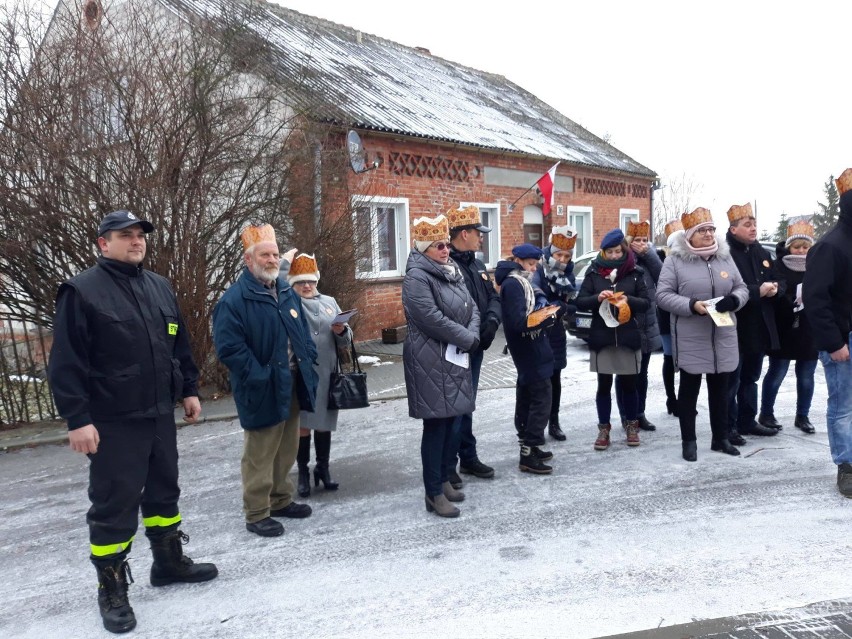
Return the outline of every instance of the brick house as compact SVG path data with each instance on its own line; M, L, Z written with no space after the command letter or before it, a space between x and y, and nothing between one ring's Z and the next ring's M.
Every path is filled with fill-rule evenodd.
M347 202L339 202L331 210L319 212L317 202L293 203L316 210L318 215L352 214L357 242L357 276L367 282L357 326L360 341L379 337L382 328L405 324L400 297L407 255L410 249L410 223L416 216L440 214L451 208L471 204L479 206L486 224L494 229L483 248L485 263L492 267L514 245L526 241L543 246L552 225L570 224L578 228L577 256L594 248L607 229L650 218L656 173L588 131L506 78L437 58L424 49L410 47L259 0L157 0L169 13L179 16L185 24L222 22L228 14L242 13L247 27L268 46L268 55L277 78L300 78L297 92L290 95L295 106L310 104L309 117L340 132L322 141L345 149L349 129L358 132L369 162L379 160L379 167L363 173L346 172ZM540 197L531 186L558 160L553 214L543 217ZM321 189L332 193L341 175L320 168ZM99 4L99 0L83 0L85 13L89 4Z

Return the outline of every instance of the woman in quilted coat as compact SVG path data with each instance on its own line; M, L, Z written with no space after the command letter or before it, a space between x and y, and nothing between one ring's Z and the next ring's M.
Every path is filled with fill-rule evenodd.
M409 255L402 290L402 300L408 327L403 353L404 369L410 416L424 421L421 445L426 510L442 517L456 517L461 513L451 502L461 502L465 494L453 488L448 480L449 461L452 457L452 430L456 415L474 412L475 402L468 354L479 346L479 312L468 291L458 266L450 259L449 229L447 219L441 215L433 219L423 217L414 220L412 232L415 246Z
M672 344L674 363L681 373L678 395L678 411L681 433L683 459L693 462L697 460L696 431L696 407L702 376L706 378L712 439L711 450L736 456L741 453L728 439L728 410L727 391L729 374L738 367L739 355L735 311L748 302L748 290L733 259L727 242L719 242L711 212L703 207L682 216L684 234L674 240L669 254L663 265L657 288L657 305L670 313ZM726 314L729 325L717 325L708 313L713 310Z

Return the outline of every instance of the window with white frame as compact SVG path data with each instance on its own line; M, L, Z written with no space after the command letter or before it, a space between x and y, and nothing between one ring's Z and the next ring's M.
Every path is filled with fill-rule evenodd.
M460 209L471 205L479 207L481 217L481 221L484 226L491 228L491 232L483 234L483 239L481 251L481 258L487 268L494 268L500 259L500 207L499 203L490 203L460 202Z
M354 196L352 200L352 206L355 246L356 272L358 277L396 277L404 275L405 266L409 250L409 202L407 198L367 197Z
M627 209L623 208L620 209L619 222L619 227L626 236L629 222L639 223L639 209Z
M594 249L593 232L593 208L586 206L574 206L570 205L567 207L568 219L568 224L576 229L577 235L577 239L573 256L578 257Z

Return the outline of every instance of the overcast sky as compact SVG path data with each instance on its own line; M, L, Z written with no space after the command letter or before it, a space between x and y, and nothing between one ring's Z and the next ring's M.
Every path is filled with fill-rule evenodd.
M784 5L745 0L703 3L654 0L632 1L495 2L446 0L410 3L393 0L278 0L281 5L408 45L424 47L437 56L507 77L597 135L609 135L612 145L659 173L664 183L685 174L704 186L695 203L711 208L720 223L730 205L756 201L760 228L774 228L782 211L791 216L812 213L823 198L823 184L852 164L852 91L850 79L852 2L821 0Z

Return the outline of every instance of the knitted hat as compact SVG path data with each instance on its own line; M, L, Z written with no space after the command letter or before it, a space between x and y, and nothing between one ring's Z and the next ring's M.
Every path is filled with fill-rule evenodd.
M852 168L847 168L836 180L836 184L839 196L840 196L849 191L852 190Z
M257 244L263 242L276 242L275 231L271 225L266 224L257 226L251 225L245 228L241 234L241 238L245 252Z
M291 264L288 276L288 281L291 285L297 282L306 281L318 282L320 275L315 257L316 256L303 253L296 256Z
M463 229L476 229L484 233L490 232L491 228L482 225L480 211L477 206L471 205L461 209L450 209L446 214L448 225L450 230Z
M750 202L743 205L735 205L731 206L727 213L728 220L732 225L741 219L748 218L755 218Z
M671 236L674 232L679 230L682 231L684 230L683 224L682 224L680 219L673 219L666 223L664 229L664 233L667 238Z
M785 243L785 247L788 248L795 240L800 239L806 240L813 244L814 240L814 227L808 222L804 221L800 221L788 225L787 230L787 237Z
M681 222L688 241L699 229L711 226L715 226L711 212L707 208L699 207L689 213L686 213L681 216Z
M625 237L620 228L615 228L606 233L601 242L600 249L603 250L619 246L624 241Z
M556 226L552 228L550 242L554 249L560 251L573 251L577 238L577 233L575 228L568 225Z
M671 249L674 245L675 241L680 237L684 235L684 230L681 228L675 230L668 236L666 240L666 244L667 248Z
M650 223L647 221L643 221L636 223L629 221L626 236L637 237L651 238L651 232Z
M449 241L449 227L447 218L443 215L439 215L434 219L426 217L415 218L413 222L411 234L416 248L421 253L425 252L432 243L440 241Z
M518 245L512 248L512 255L517 258L522 259L540 259L543 253L542 249L528 243L523 243L525 244Z

